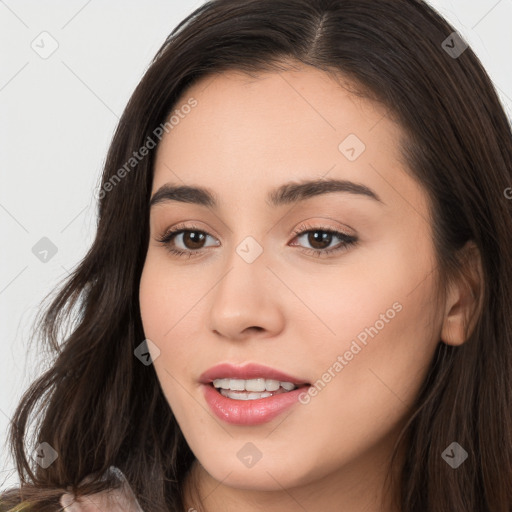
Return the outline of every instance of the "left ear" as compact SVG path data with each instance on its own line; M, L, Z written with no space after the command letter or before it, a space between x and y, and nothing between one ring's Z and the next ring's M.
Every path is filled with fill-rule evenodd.
M484 278L480 253L474 241L469 241L461 250L460 260L463 266L461 276L454 282L450 283L446 299L444 318L441 331L441 340L448 345L462 345L472 333L482 308Z

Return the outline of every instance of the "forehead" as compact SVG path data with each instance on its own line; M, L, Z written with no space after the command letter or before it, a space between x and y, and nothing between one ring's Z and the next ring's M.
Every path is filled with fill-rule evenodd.
M306 153L311 150L313 145L324 141L325 145L331 142L337 152L339 140L349 133L358 132L361 138L365 138L365 132L372 130L376 123L384 118L386 110L383 106L351 93L324 71L310 66L303 66L297 70L293 69L280 72L261 72L254 77L240 71L232 70L207 76L183 92L174 107L173 112L179 111L192 97L197 101L197 106L170 130L167 142L169 146L177 145L192 136L198 138L198 146L201 141L219 141L215 148L217 155L223 149L222 142L232 141L243 145L246 151L250 145L258 155L264 150L266 154L276 153L280 155L292 146L294 152ZM387 118L385 131L392 137L399 131L398 127ZM306 137L310 142L306 148L301 147L300 143ZM256 148L257 142L265 142L264 146Z
M278 187L283 182L328 176L382 187L383 170L394 170L394 180L408 178L399 174L400 161L399 142L402 133L400 127L386 116L386 109L381 105L351 93L325 72L309 66L298 69L276 72L263 72L254 77L239 71L229 71L205 77L184 92L174 106L173 113L179 114L179 121L163 137L158 147L153 180L153 192L168 181L177 184L201 184L218 192L223 200L223 191L241 198L246 202L257 196L263 198L268 190ZM193 109L180 109L192 99L197 103ZM400 183L405 195L414 183Z

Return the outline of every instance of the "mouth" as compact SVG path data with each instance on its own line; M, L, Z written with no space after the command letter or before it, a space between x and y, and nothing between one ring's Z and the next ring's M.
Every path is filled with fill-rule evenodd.
M226 423L241 426L256 426L269 422L290 408L296 406L300 401L300 397L311 385L303 381L297 381L276 371L268 378L260 376L248 378L245 372L245 378L233 376L232 372L225 372L219 373L215 369L215 378L203 379L201 383L204 398L211 411L221 420ZM283 376L285 380L280 380Z
M309 383L297 384L287 381L281 381L273 379L262 378L248 379L218 378L209 383L218 393L227 398L235 400L255 400L267 398L277 395L290 392L300 388L308 387Z
M311 384L303 379L290 375L274 368L254 363L249 363L242 366L229 363L222 363L211 368L202 374L199 379L200 383L210 386L218 393L227 398L235 400L257 400L271 397L277 395L291 392Z

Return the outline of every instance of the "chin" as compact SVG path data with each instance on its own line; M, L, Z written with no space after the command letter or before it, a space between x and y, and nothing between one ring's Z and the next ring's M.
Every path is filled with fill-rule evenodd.
M288 478L277 477L276 475L286 473L286 468L272 469L266 471L262 467L258 470L253 468L249 469L240 469L234 470L226 477L227 472L222 472L211 474L215 479L225 485L236 489L258 491L282 491L283 488L295 487L298 484Z
M268 460L264 461L265 455L255 464L251 467L246 467L236 458L229 458L224 454L223 458L215 456L201 463L203 467L216 481L233 488L258 491L280 491L284 488L291 488L306 484L312 477L311 471L304 467L294 463L286 456L281 457L269 456Z

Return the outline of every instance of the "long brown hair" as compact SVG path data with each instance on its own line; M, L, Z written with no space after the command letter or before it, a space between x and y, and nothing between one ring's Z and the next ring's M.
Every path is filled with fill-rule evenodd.
M143 508L152 512L183 511L183 480L194 459L160 387L153 368L140 363L133 353L144 339L138 300L138 287L149 239L149 197L151 191L154 149L127 172L126 164L166 120L188 87L201 77L233 68L245 71L280 70L295 60L350 79L362 95L385 105L407 135L401 147L412 174L424 187L431 201L439 282L446 284L459 270L458 250L471 239L481 253L484 282L480 315L466 342L457 348L440 342L409 420L400 439L406 455L398 484L397 505L401 512L435 511L508 512L512 510L512 204L505 191L512 186L512 137L510 125L491 82L471 48L463 49L453 27L422 0L214 0L203 5L179 24L161 47L128 103L113 138L103 172L96 237L89 251L47 307L34 329L55 357L50 368L28 388L13 416L8 438L22 486L0 495L2 512L24 501L38 511L58 510L59 496L69 488L77 494L96 492L115 485L114 479L98 480L112 464L122 469ZM31 452L37 444L47 442L59 457L45 469L26 456L24 444L29 420L37 420ZM455 470L440 455L455 440L469 453L468 459ZM66 321L72 322L70 334L60 333ZM88 474L97 479L78 486Z

